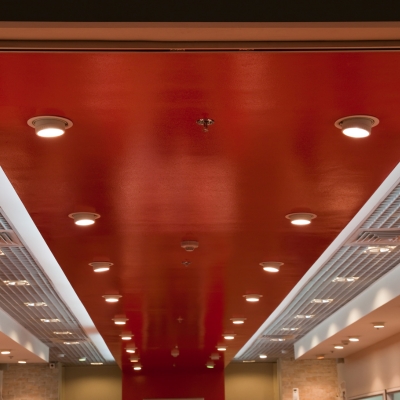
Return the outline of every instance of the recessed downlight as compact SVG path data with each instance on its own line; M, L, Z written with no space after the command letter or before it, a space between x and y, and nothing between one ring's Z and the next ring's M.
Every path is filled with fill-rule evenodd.
M244 323L246 320L246 318L232 318L230 319L233 323L234 324L238 325L240 324L244 324Z
M92 225L94 224L96 219L100 218L100 214L99 214L92 212L76 212L68 215L69 217L73 219L75 224L79 226L87 226Z
M207 360L206 367L210 369L211 369L215 367L215 365L214 361L210 360L208 362Z
M235 339L236 334L232 333L226 333L221 336L225 337L223 338L227 340L231 340Z
M289 219L292 224L300 226L305 225L307 225L311 223L312 219L316 219L317 215L312 213L292 213L285 216L288 220Z
M267 355L265 354L261 354L260 353L259 358L264 359L268 358L267 357Z
M114 263L102 261L104 262L93 262L88 264L93 267L94 272L99 272L97 273L108 271L113 264Z
M351 342L359 342L359 337L356 336L352 336L347 339Z
M103 295L102 297L104 298L106 302L110 303L114 303L119 301L119 299L123 296L121 295Z
M275 262L269 261L271 262L261 262L260 264L263 268L264 271L274 273L279 272L281 266L284 265L282 262Z
M77 360L80 362L85 362L86 361L86 357L82 357Z
M335 345L334 346L335 349L339 349L340 350L344 348L344 346L339 344Z
M379 329L381 329L385 327L385 323L383 322L374 322L373 324L374 328Z
M39 116L31 118L27 121L28 125L34 128L37 135L41 137L48 138L56 137L60 136L64 134L66 130L73 126L73 124L71 120L62 117L54 116Z
M192 252L199 247L199 242L197 241L182 241L181 243L181 247L188 252Z
M11 354L11 351L9 350L1 350L0 353L2 355L7 355Z
M259 301L261 297L263 297L262 295L256 294L247 294L242 296L246 299L247 302L257 302Z
M318 360L322 360L325 359L325 355L324 354L320 354L316 356L317 361Z
M140 360L139 356L135 355L136 356L132 356L129 358L130 362L135 363L139 362L139 358Z
M133 370L138 371L142 369L142 367L141 363L138 363L134 365Z
M225 351L227 350L227 346L223 345L217 345L216 348L218 351Z
M21 364L26 364L27 362L27 360L18 360L18 363Z
M218 354L220 353L213 353L210 355L210 359L213 360L218 360L222 357Z
M126 323L129 319L125 317L115 316L112 320L114 321L115 325L125 325Z
M379 119L375 117L367 115L355 115L341 118L335 122L335 126L342 131L344 135L354 138L364 138L369 136L373 127L379 124Z
M120 334L121 339L127 341L131 340L133 336L133 334L129 331L127 331Z
M130 344L128 345L127 345L125 349L127 353L128 353L132 354L136 352L136 346L134 344Z

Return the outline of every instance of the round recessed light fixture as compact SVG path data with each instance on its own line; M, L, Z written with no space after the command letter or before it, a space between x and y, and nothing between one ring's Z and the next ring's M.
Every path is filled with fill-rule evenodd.
M128 318L124 317L117 317L117 316L112 319L116 325L125 325L128 320Z
M210 355L210 359L213 360L219 360L221 356L217 353L213 353Z
M113 303L120 301L118 300L123 296L121 295L103 295L102 297L104 298L106 302Z
M18 360L18 363L21 364L25 364L28 362L25 360Z
M383 322L374 322L373 324L374 328L379 329L381 329L385 327L385 323Z
M252 302L258 302L261 297L263 297L262 295L256 294L247 294L242 296L247 300L245 301Z
M267 355L265 354L261 354L260 353L259 358L264 359L268 358L267 357Z
M96 213L90 212L76 212L68 215L69 217L73 219L75 224L81 226L87 226L92 225L94 224L96 219L100 218L100 215Z
M125 352L132 354L136 352L136 346L133 344L129 344L130 345L127 345L125 350L127 351Z
M317 215L312 213L292 213L285 216L288 220L289 219L292 224L301 226L303 225L307 225L311 223L312 219L316 219Z
M210 360L208 362L207 360L206 367L211 369L215 367L215 365L214 361Z
M225 351L227 350L227 346L223 345L217 345L216 348L218 351Z
M244 324L244 323L246 320L246 318L232 318L230 319L233 323L234 324L238 325L240 324Z
M319 360L323 360L325 357L325 355L323 354L318 354L320 355L316 355L316 359Z
M10 350L2 350L1 349L0 354L4 355L8 355L12 353L11 352Z
M342 131L344 135L355 138L363 138L369 136L373 127L379 124L379 120L375 117L366 115L356 115L352 116L341 118L335 122L335 126Z
M199 247L199 242L197 241L182 241L181 243L181 247L188 252L192 252L193 251Z
M141 363L137 363L133 368L133 370L138 371L142 369L142 367Z
M66 129L69 129L73 124L71 120L62 117L54 116L40 116L31 118L27 121L28 125L34 128L37 135L41 137L47 138L56 137L60 136L64 134Z
M348 340L351 342L359 342L359 337L352 336L351 338L350 336Z
M139 362L139 358L140 360L139 356L135 355L136 356L132 356L129 358L130 362L135 363Z
M334 345L334 348L337 349L342 349L345 347L342 345Z
M118 336L120 336L122 340L128 341L132 339L133 335L130 331L126 331L128 332L123 332Z
M103 272L108 271L113 264L114 263L108 262L93 262L88 264L93 267L94 272Z
M224 333L222 336L225 338L223 339L229 340L233 340L235 338L236 334L232 333Z
M282 262L261 262L260 265L262 266L264 271L271 272L276 273L274 272L279 272L281 266L285 264L281 263Z

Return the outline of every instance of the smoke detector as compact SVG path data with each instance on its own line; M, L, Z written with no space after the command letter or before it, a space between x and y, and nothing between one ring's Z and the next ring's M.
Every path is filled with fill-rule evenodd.
M199 247L199 242L197 241L182 241L181 243L181 247L188 252L192 252L193 251Z

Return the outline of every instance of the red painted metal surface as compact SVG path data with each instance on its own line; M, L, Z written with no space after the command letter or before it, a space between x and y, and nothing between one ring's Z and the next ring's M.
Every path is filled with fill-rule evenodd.
M237 332L236 340L229 342L224 362L228 362L276 307L399 161L400 54L388 52L284 53L135 53L4 53L0 55L0 163L99 330L119 362L130 368L126 353L121 354L120 329L110 321L115 314L126 314L145 368L203 367L225 330ZM60 115L71 119L75 124L63 137L47 140L36 136L25 122L34 115ZM371 114L382 120L368 139L356 140L344 136L333 124L338 118L353 114ZM67 214L81 210L80 204L92 207L102 216L93 227L76 227ZM306 209L319 215L309 227L294 227L284 218L287 213ZM108 273L94 274L88 263L103 255L115 264ZM267 274L259 265L260 261L285 262L279 274ZM179 245L183 239L197 239L201 246L192 253L186 253ZM195 120L208 117L216 120L208 133L203 133ZM258 304L247 304L241 295L250 291L263 294ZM106 304L101 295L117 293L124 295L118 304ZM248 319L243 326L234 328L229 318L242 315ZM182 355L175 359L169 353L177 344ZM187 268L181 263L186 259L192 262Z

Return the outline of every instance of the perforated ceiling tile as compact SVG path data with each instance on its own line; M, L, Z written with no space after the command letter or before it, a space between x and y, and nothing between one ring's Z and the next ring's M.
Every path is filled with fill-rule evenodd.
M392 241L396 242L397 235L400 231L400 185L397 185L391 192L361 225L361 229L347 241L345 245L339 248L313 277L290 303L246 350L241 352L235 357L235 361L251 360L256 359L260 353L268 354L268 357L280 357L282 353L293 354L293 343L303 336L317 325L359 294L374 282L395 267L400 263L400 246L394 248L390 251L373 254L364 252L372 242L378 245ZM283 342L271 342L265 338L277 335L281 335L288 329L297 328L294 337ZM353 282L334 282L335 277L359 277ZM311 303L314 298L334 299L331 303L323 304ZM314 315L314 318L294 318L298 315ZM365 232L369 230L376 230L375 234Z
M66 304L61 299L55 291L51 282L20 241L16 247L15 241L9 246L3 243L1 249L3 253L0 257L0 305L2 309L49 347L51 361L61 361L67 364L87 364L95 362L111 363L106 361L85 333ZM11 236L18 238L4 216L0 212L0 230L11 231ZM35 306L28 306L24 303L44 303L47 305ZM60 322L42 322L41 319L59 319ZM80 357L86 357L87 362L78 362ZM71 332L64 335L54 334L54 332ZM25 281L29 284L17 284L21 281ZM64 344L64 342L72 343L77 342L79 344ZM4 282L16 283L10 285ZM64 354L62 358L58 356Z

